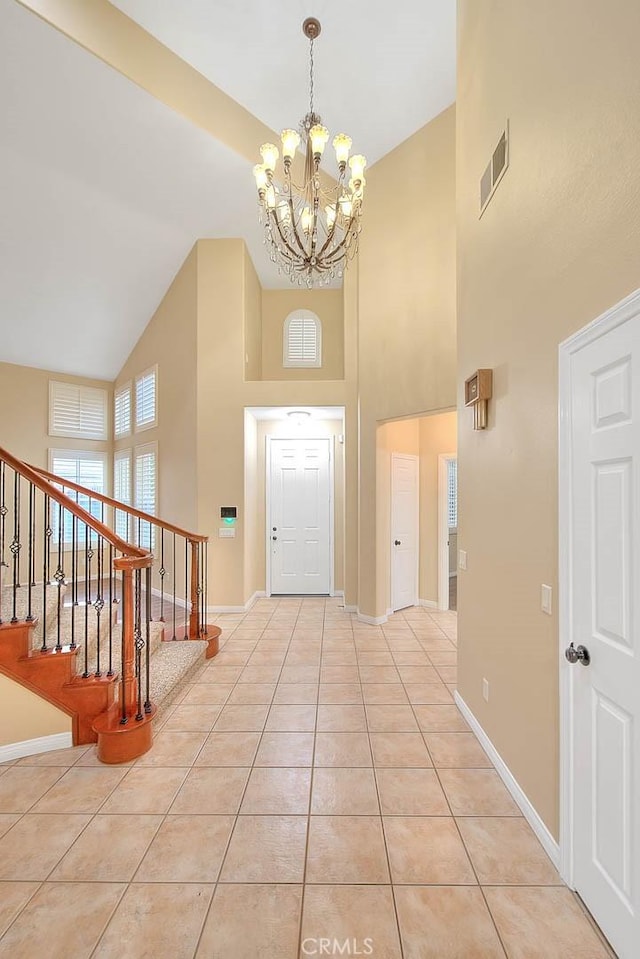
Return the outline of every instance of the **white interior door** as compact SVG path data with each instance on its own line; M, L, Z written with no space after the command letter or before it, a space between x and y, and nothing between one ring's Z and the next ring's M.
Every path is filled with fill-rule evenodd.
M330 438L285 440L273 438L270 442L269 525L270 582L272 594L328 594L331 589L331 497Z
M573 883L621 959L636 959L640 954L640 647L638 620L640 601L640 315L636 315L574 351L570 359L569 445L570 453L569 614L567 642L573 642L572 659L587 649L590 661L563 662L570 702L571 756L569 779L573 857Z
M418 532L419 528L418 493L419 458L411 455L394 453L391 456L391 604L394 611L416 604L418 596Z

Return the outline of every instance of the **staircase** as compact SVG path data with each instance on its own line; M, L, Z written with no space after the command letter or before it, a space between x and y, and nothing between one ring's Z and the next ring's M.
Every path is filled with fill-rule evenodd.
M73 745L96 742L99 759L107 763L130 761L151 747L153 719L204 661L217 653L220 629L206 622L207 539L24 463L0 447L0 670L72 716ZM115 531L116 527L132 535L124 540Z

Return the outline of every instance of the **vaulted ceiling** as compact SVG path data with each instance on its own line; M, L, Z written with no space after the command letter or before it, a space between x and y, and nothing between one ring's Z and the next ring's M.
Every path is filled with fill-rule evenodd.
M14 0L0 0L0 361L112 379L122 366L194 242L200 237L244 237L264 287L284 285L267 258L257 220L250 158L132 81ZM455 0L400 0L392 6L382 0L352 0L340 6L326 0L278 0L277 5L254 0L117 0L116 6L264 124L275 130L296 125L308 108L308 45L300 30L304 16L316 15L324 27L316 46L316 105L330 131L348 130L356 148L374 162L448 106L455 97ZM239 109L238 122L250 117Z

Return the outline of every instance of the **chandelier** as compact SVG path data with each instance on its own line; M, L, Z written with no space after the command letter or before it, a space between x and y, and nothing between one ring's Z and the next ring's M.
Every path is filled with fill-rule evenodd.
M330 283L334 278L342 276L347 264L357 251L365 181L364 172L367 160L361 155L348 156L353 142L347 134L340 133L332 139L337 163L337 178L333 187L323 186L320 170L321 159L330 135L314 108L314 42L321 32L321 25L316 18L307 18L303 24L303 32L310 42L309 68L310 86L310 109L301 122L299 130L286 129L281 132L282 168L278 171L279 148L269 142L260 147L262 163L255 166L253 171L257 185L260 215L271 260L295 283L309 287ZM292 179L292 163L301 142L305 151L304 180L299 186Z

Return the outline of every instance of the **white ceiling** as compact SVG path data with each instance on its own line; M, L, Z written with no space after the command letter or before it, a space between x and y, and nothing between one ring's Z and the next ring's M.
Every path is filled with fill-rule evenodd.
M274 130L296 126L308 109L308 42L300 28L306 16L316 16L322 24L322 33L315 45L315 107L332 133L346 132L353 137L354 149L365 154L372 164L452 103L455 95L456 0L349 0L339 3L334 0L155 0L111 0L114 4Z
M244 237L264 287L286 286L267 258L258 222L250 164L12 0L0 1L0 361L113 380L150 319L194 242L200 237ZM294 125L307 109L307 42L299 29L303 17L314 13L323 21L323 33L317 44L316 104L331 130L346 129L354 138L354 145L372 160L382 155L454 100L454 0L401 0L393 6L394 18L381 0L354 0L334 10L328 0L278 0L277 5L251 0L119 0L116 4L273 128ZM332 75L336 63L345 68Z

